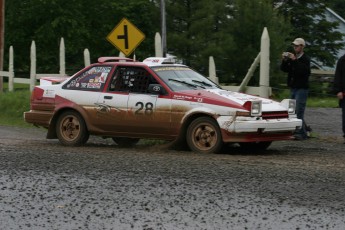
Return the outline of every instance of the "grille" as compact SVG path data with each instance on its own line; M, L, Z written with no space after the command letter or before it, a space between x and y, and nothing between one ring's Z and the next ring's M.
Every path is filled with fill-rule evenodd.
M288 113L285 111L277 111L279 112L275 111L277 112L262 112L262 118L265 119L279 119L288 118Z

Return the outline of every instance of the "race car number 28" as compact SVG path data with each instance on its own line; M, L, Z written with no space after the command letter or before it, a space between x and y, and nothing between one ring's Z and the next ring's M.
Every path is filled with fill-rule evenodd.
M136 115L151 115L153 112L153 103L149 102L148 101L145 105L143 102L138 102L134 105L137 107L139 107L135 112Z

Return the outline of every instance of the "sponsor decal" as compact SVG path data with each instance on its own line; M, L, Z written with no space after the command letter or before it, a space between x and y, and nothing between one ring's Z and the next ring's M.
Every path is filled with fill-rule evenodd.
M101 88L101 83L94 83L92 82L87 84L87 88L92 89L97 89Z
M109 72L110 72L112 67L94 67L89 70L85 72L78 76L70 82L67 86L67 88L97 88L97 89L101 88L101 86L90 84L87 83L101 83L99 84L105 83Z
M98 107L96 107L97 113L109 113L111 109L111 106L110 106L106 104L100 103L96 103L94 104Z
M203 102L203 98L190 96L182 95L175 95L174 94L173 99L180 100L182 100L193 101L201 103Z
M81 83L81 88L87 88L88 84L86 83Z
M55 90L51 90L47 89L48 90L44 90L43 97L45 97L54 98L55 96Z
M196 98L197 102L202 103L203 102L203 98Z
M179 95L175 95L174 94L173 99L180 100L192 100L192 97L191 96Z
M191 69L184 67L159 67L161 68L157 68L153 69L157 72L160 71L187 71Z

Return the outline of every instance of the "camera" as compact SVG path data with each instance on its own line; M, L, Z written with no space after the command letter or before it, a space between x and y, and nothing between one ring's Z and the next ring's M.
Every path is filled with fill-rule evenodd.
M289 52L283 52L283 57L285 58L289 58Z

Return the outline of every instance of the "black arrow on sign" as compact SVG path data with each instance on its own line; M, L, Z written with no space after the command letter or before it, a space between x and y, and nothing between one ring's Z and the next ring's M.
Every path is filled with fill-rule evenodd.
M125 49L128 49L128 32L127 25L124 25L124 34L122 35L118 35L117 38L120 39L124 39L125 43Z

